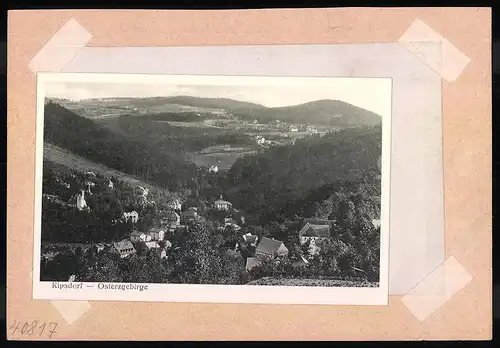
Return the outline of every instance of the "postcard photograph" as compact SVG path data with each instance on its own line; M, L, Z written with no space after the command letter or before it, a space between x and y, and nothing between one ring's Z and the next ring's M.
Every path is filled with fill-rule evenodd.
M88 300L319 304L387 304L388 290L390 132L392 81L388 78L275 77L59 73L39 73L37 77L37 149L33 295L35 299Z

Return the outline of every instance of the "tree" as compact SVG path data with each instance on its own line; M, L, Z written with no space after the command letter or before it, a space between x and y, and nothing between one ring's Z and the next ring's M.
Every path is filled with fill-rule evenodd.
M241 237L239 231L236 230L233 226L229 225L227 227L226 225L223 231L223 242L226 247L232 249L234 249L235 246L239 241Z
M231 284L235 285L240 284L246 284L250 279L247 270L246 272L245 264L242 257L234 258L225 254L221 257L222 271L222 276L219 282L221 284Z
M146 246L144 242L138 241L140 242L133 242L134 249L136 250L137 256L142 257L140 256L145 256L149 250L147 246Z
M218 251L213 249L211 237L213 233L208 224L201 222L193 222L188 228L186 232L182 234L178 243L178 247L174 248L169 258L170 268L171 271L169 276L173 282L199 284L217 284L223 275L223 271L221 255Z
M82 264L82 260L75 256L75 254L69 250L57 254L52 260L41 263L41 281L67 281L71 275L75 275L83 269Z
M78 281L87 282L120 282L124 281L122 270L119 267L119 261L110 257L107 253L95 253L85 261L84 266L77 275Z

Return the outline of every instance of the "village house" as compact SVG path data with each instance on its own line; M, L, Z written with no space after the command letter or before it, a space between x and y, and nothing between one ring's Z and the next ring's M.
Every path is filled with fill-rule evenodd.
M130 241L133 242L146 242L151 241L151 236L140 231L133 231L130 235Z
M162 251L161 249L160 255L160 259L168 259L167 251L164 248Z
M307 243L313 243L320 239L326 239L330 237L330 225L316 224L306 223L299 232L299 236L300 244L303 245Z
M87 188L87 192L91 195L92 195L91 189L93 186L94 188L96 184L94 182L88 181L86 184Z
M311 126L307 126L307 131L313 134L317 134L318 132L319 131L315 128Z
M224 226L226 227L224 228L230 227L234 229L234 231L238 231L241 230L241 227L238 225L232 222L226 222Z
M381 224L381 220L379 219L374 219L373 218L372 223L375 228L380 228Z
M250 234L252 233L248 233L244 235L243 235L241 239L241 243L244 245L255 247L256 247L258 240L258 236L254 235Z
M127 240L123 240L112 244L114 245L112 247L110 250L111 253L117 254L122 258L123 258L127 257L136 253L136 251L131 242Z
M112 181L110 179L108 183L108 188L111 189L115 188L114 187L114 185Z
M218 170L218 166L214 165L211 165L209 169L209 172L217 173L219 169Z
M129 222L129 221L133 223L137 223L139 216L139 215L136 210L129 212L124 212L122 216L122 219L126 221L124 222Z
M307 244L309 248L310 254L317 254L319 251L319 245L321 241L330 238L331 234L331 229L333 225L334 221L332 220L318 219L306 218L304 220L303 227L299 231L299 241L301 245Z
M283 257L288 255L289 251L286 247L282 241L277 240L266 237L263 237L257 247L255 251L256 257L265 258L269 258L273 259L277 257Z
M291 127L290 125L289 131L292 132L298 132L298 130L299 130L297 126L292 125Z
M100 243L95 245L94 244L95 252L98 253L99 253L105 250L106 246L104 244Z
M149 230L148 234L151 238L152 241L160 241L164 239L165 237L165 230L161 228L157 227L154 227Z
M222 199L222 195L221 195L219 200L216 200L214 203L215 207L219 210L224 210L226 211L232 208L232 204L229 202Z
M166 226L165 227L165 238L170 237L175 237L177 234L182 232L185 227L184 225L168 225Z
M175 200L170 201L167 205L168 208L172 210L179 211L182 209L182 206L179 200L177 199L173 199Z
M233 209L232 214L232 218L234 219L235 223L242 225L245 224L245 218L244 213L237 209Z
M194 220L198 218L198 212L196 207L190 207L189 209L184 212L181 213L181 217L184 222L186 222Z
M334 222L333 220L318 219L314 219L306 218L299 232L299 239L301 245L312 242L313 243L319 239L324 239L329 238L332 226Z
M150 242L145 242L145 246L149 249L148 250L152 249L156 249L160 248L160 246L157 241L148 241Z
M176 212L172 211L168 211L164 213L163 213L161 217L160 221L162 225L172 225L176 226L180 224L180 217Z

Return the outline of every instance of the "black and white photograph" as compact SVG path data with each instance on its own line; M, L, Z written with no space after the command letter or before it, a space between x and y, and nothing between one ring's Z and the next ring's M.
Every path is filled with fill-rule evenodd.
M388 292L388 210L391 101L391 78L289 77L39 73L37 84L37 199L35 227L34 297L46 299L104 299L108 300L297 303L386 304Z

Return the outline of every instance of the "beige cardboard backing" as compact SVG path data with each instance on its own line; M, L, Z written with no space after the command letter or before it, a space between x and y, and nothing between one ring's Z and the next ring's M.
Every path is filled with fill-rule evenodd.
M8 165L7 324L36 320L58 322L57 331L51 339L208 340L399 340L440 339L487 339L491 337L491 32L491 10L487 8L400 8L394 9L347 8L337 9L216 11L9 11L8 44ZM454 83L443 82L443 143L445 195L446 257L454 255L473 277L472 282L421 324L396 296L390 296L389 306L370 307L338 306L201 304L93 302L90 310L70 326L49 301L31 299L31 280L33 231L35 115L35 76L28 68L28 63L69 18L74 18L94 36L88 46L158 46L395 42L414 20L419 18L450 41L472 60L463 73ZM22 334L19 330L11 339L45 339L35 335Z

